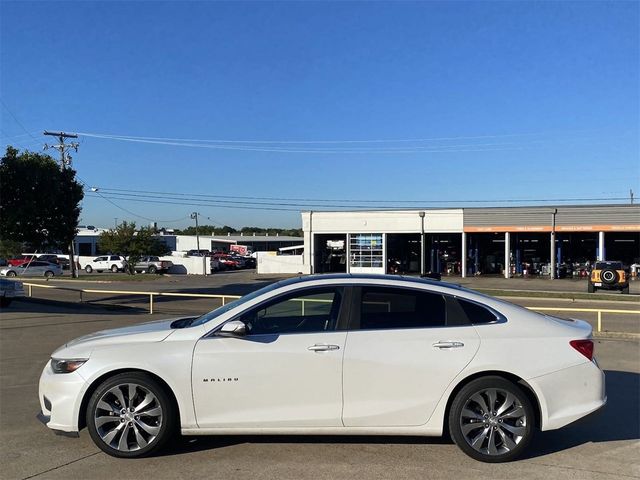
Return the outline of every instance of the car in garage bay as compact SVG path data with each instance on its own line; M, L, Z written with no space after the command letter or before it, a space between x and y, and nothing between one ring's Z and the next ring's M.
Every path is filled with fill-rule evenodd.
M85 426L96 445L109 455L128 458L154 454L174 435L295 434L440 436L447 431L464 453L483 462L509 462L524 453L536 430L548 431L561 428L601 408L606 402L604 375L595 360L591 326L584 321L556 319L458 286L437 281L397 276L339 274L294 278L271 284L201 316L175 318L94 333L68 342L54 352L44 368L39 382L40 418L49 428L67 435L77 435Z

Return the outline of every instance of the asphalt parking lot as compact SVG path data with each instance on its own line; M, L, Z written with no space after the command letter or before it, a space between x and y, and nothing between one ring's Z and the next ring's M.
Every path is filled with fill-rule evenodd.
M79 305L57 306L20 300L0 315L0 447L2 462L0 477L9 479L52 478L118 478L122 479L157 478L283 479L396 478L515 478L534 479L565 478L585 479L640 478L640 344L639 340L600 339L596 347L598 360L607 373L608 404L599 415L559 431L540 433L535 439L529 456L512 464L492 465L479 463L465 456L452 444L443 439L392 437L193 437L180 439L160 456L137 460L118 460L101 453L93 444L85 430L77 439L56 436L35 419L38 410L37 383L41 370L53 350L70 339L90 332L164 317L167 313L149 314L129 309L113 309Z

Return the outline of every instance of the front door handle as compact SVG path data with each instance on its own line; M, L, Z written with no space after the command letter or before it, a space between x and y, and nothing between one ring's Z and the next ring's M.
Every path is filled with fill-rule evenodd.
M313 345L308 347L308 350L317 352L320 351L330 351L337 350L340 348L338 345L328 344L315 344Z
M460 348L464 346L464 343L457 341L439 341L431 345L435 348L445 349L456 348Z

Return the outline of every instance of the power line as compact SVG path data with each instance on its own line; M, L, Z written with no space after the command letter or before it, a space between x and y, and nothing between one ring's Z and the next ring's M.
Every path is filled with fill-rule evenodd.
M165 204L177 206L195 206L240 209L255 210L280 211L286 211L299 212L304 209L309 209L313 208L317 211L334 211L325 209L336 208L343 212L345 209L356 210L366 210L392 211L403 209L403 207L397 206L367 205L298 205L298 208L292 208L295 204L244 203L240 204L222 204L218 203L214 200L200 200L187 198L177 199L167 199L167 197L143 197L124 196L116 198L117 200L156 204ZM520 212L519 215L526 216L540 216L540 211L535 212ZM495 211L491 212L476 212L475 215L495 215ZM109 197L105 195L97 195L103 198L109 200L114 197ZM430 214L448 214L448 212L434 212ZM453 208L462 208L460 207L450 207Z
M549 135L549 133L524 133L502 134L486 135L464 136L440 137L405 139L380 139L358 140L248 140L206 139L158 137L139 136L99 133L80 132L80 135L90 136L102 138L125 138L137 140L153 140L183 142L246 144L355 144L378 143L400 143L459 140L503 138L539 136ZM570 131L565 133L585 132L587 130L578 130L576 131Z
M97 190L102 190L112 195L143 197L153 197L160 196L164 198L168 196L183 197L200 201L207 198L218 199L239 199L235 201L229 202L222 200L210 200L222 203L250 203L239 201L244 200L277 201L284 202L293 206L301 206L290 202L302 202L306 203L317 202L323 203L328 202L387 204L426 204L431 203L454 204L501 203L537 202L542 203L563 202L616 201L629 199L626 197L598 197L566 198L520 198L498 199L472 199L456 200L434 199L408 200L401 200L341 199L302 198L280 197L238 196L203 194L191 194L176 192L148 191L101 187ZM312 205L300 205L304 206L314 206Z
M35 136L27 130L24 126L13 113L2 98L0 98L0 101L6 110L14 120L22 129L27 135L31 136L32 139L37 140Z
M421 147L417 146L398 149L370 149L366 150L360 149L297 149L273 147L262 147L246 145L238 146L234 146L204 143L190 143L174 141L154 140L149 140L126 137L104 136L85 133L81 135L95 138L149 144L220 150L260 152L283 153L335 154L388 154L411 153L451 153L474 152L489 152L523 150L521 146L505 144L505 148L500 147L496 148L490 144L446 145L426 147Z

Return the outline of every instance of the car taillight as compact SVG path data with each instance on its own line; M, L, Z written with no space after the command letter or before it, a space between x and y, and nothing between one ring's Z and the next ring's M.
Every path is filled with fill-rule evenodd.
M594 344L592 340L582 339L584 340L572 340L569 342L572 347L591 361L593 357L594 348Z

